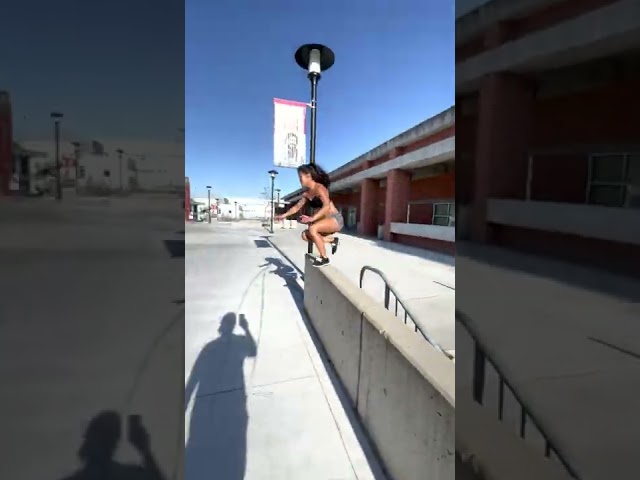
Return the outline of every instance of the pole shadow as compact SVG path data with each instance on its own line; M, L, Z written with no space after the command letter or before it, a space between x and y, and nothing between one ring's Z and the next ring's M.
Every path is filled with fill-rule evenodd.
M122 437L122 419L120 414L114 411L103 411L92 418L85 432L83 442L78 452L79 457L83 465L77 471L62 480L89 480L100 479L127 480L163 480L164 478L151 451L149 435L142 423L141 417L136 415L129 416L127 430L128 440L139 453L142 461L138 464L126 464L117 462L114 458Z
M256 343L249 329L248 322L242 313L237 320L236 313L228 312L220 321L219 336L204 347L198 356L185 387L185 409L193 402L189 424L188 438L185 449L185 477L191 480L205 479L210 480L243 480L246 468L246 439L248 422L247 397L243 368L245 358L256 357L257 351ZM244 331L244 336L232 333L237 323Z

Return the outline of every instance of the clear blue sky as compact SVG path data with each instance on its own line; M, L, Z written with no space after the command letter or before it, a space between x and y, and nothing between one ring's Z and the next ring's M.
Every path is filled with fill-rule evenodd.
M336 63L320 80L318 95L318 136L316 160L324 168L332 170L405 130L454 104L454 0L399 0L393 1L345 0L306 1L186 0L186 50L185 69L186 173L190 178L194 196L206 192L205 185L211 184L217 195L255 197L270 183L267 173L273 166L273 97L308 102L310 86L305 73L294 63L293 55L298 46L305 43L324 43L336 53ZM276 184L286 193L299 187L294 170L281 169Z

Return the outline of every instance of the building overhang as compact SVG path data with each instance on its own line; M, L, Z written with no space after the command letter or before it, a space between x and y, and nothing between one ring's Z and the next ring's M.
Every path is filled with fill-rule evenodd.
M394 149L408 146L426 137L431 136L455 124L455 106L450 108L426 120L362 155L338 168L329 173L331 177L335 177L356 168L365 162L375 160L389 153Z
M460 44L482 33L496 23L525 17L535 11L539 11L563 0L466 0L468 7L463 10L456 8L456 19L455 28L456 44Z
M443 140L397 157L384 163L356 173L331 184L331 191L338 191L357 186L363 179L381 179L386 177L389 171L398 169L403 170L413 170L430 166L446 162L451 160L455 160L455 135Z
M570 20L531 34L488 51L483 52L456 65L456 90L458 94L476 90L481 79L487 74L499 72L527 73L554 69L576 64L618 53L638 45L640 38L640 3L634 0L624 0L587 13Z

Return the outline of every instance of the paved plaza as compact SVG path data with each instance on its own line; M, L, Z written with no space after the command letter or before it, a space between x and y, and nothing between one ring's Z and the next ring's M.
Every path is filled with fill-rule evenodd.
M221 478L232 480L276 479L341 480L384 479L344 396L308 330L302 312L302 291L298 283L298 274L285 258L264 239L264 230L258 222L214 223L187 224L186 234L185 292L186 306L185 335L186 423L185 442L186 477L192 479Z

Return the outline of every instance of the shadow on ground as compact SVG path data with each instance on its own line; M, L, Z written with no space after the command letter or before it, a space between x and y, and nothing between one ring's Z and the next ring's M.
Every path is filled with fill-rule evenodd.
M114 457L122 438L122 419L120 414L114 411L103 411L95 416L90 422L85 432L83 441L77 454L83 465L76 471L63 480L87 480L102 479L125 480L160 480L164 478L151 451L149 435L142 423L141 417L134 415L128 417L127 434L128 440L138 452L141 460L139 464L126 464L115 461Z
M368 436L351 401L345 392L348 391L337 376L322 343L313 326L306 315L304 304L304 291L298 282L299 275L298 270L284 263L281 259L273 257L265 257L265 264L259 267L266 267L270 265L276 268L268 272L282 278L285 282L283 286L288 288L309 334L325 368L329 373L329 378L333 386L353 428L359 443L363 446L363 450L374 475L375 480L386 480L390 477L383 471L376 466L381 464L380 455L376 452L374 444ZM373 447L368 449L367 445Z
M172 239L170 240L165 240L164 243L165 247L169 254L171 258L185 258L185 240L176 240Z
M185 387L185 409L193 402L185 451L185 479L243 480L246 468L246 441L248 421L247 396L243 369L244 359L258 355L256 343L249 329L247 320L241 313L237 319L236 313L228 312L220 321L219 336L204 347L197 358ZM233 333L237 322L245 334L239 335Z

